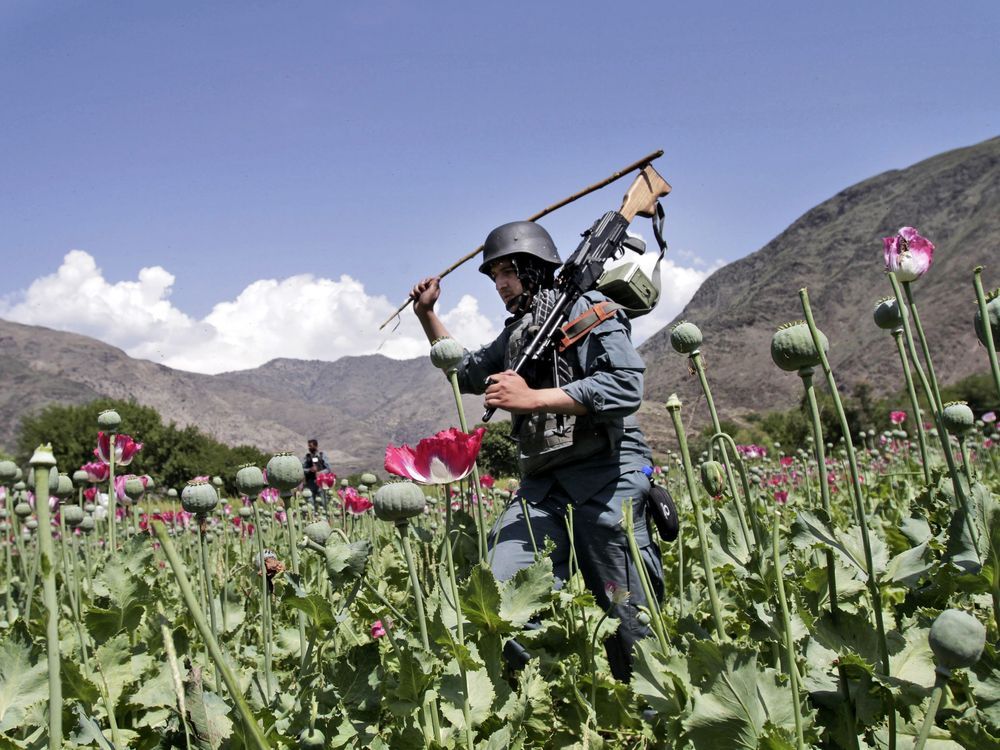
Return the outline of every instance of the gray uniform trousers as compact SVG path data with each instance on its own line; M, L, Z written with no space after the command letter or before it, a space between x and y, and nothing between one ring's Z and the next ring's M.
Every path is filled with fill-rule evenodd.
M614 487L595 488L595 496L573 506L573 545L580 571L588 588L595 596L598 605L620 621L618 631L606 640L606 649L612 673L619 680L629 680L631 673L633 643L652 632L637 619L640 606L646 606L646 598L630 553L622 519L622 509L627 501L632 503L636 540L656 597L663 597L663 572L659 549L651 540L647 523L644 498L650 487L647 477L640 471L629 471L612 482ZM533 537L540 551L548 538L556 545L551 557L555 576L561 582L569 579L570 539L567 524L567 507L573 500L557 482L540 502L527 502L528 518L519 495L511 499L490 533L491 568L497 580L507 580L534 561ZM513 667L522 666L531 655L516 641L510 641L504 652ZM631 594L625 602L612 605L605 588L609 582Z

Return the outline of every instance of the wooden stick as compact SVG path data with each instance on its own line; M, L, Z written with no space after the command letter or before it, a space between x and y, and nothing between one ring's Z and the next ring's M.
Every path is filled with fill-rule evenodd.
M636 170L644 167L664 154L662 150L658 150L614 173L608 177L590 186L585 188L529 217L526 221L535 221L558 209L607 185ZM474 250L467 254L438 274L438 278L443 278L466 262L477 256L482 250L484 246L480 245ZM381 330L404 310L413 300L407 299L380 325L379 330Z

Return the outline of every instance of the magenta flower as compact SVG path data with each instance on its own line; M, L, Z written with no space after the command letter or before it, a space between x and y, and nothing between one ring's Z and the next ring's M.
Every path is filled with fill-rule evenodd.
M492 489L495 484L495 480L493 476L489 474L482 474L480 477L480 486L487 489Z
M115 466L124 466L130 464L134 457L143 447L142 443L136 443L129 435L119 434L115 436ZM98 432L98 445L94 453L103 463L109 463L110 449L110 435L103 432Z
M372 624L370 632L372 638L377 639L387 635L383 625L381 620L377 620Z
M108 478L109 472L109 468L108 464L101 461L87 463L81 466L81 470L87 473L88 482L92 483L105 482Z
M998 416L992 411L983 414L981 418L984 423L989 424L996 422Z
M471 434L467 434L454 427L419 441L414 449L406 444L398 447L390 445L386 447L385 469L392 474L404 477L423 484L440 484L458 481L470 473L480 449L485 429L480 427Z
M321 488L327 489L333 486L336 482L336 476L333 472L327 471L323 471L316 474L316 484Z
M774 501L780 505L786 505L788 498L788 492L784 490L779 490L774 493Z
M899 425L903 423L907 417L906 411L890 411L890 419L891 423L895 425Z
M919 234L914 227L902 227L895 236L882 238L885 266L887 271L895 272L898 279L902 282L909 282L918 279L928 271L932 263L935 245Z
M347 487L338 491L338 495L343 501L345 509L353 515L362 515L373 507L372 502L358 493L356 489L352 487Z
M791 467L794 462L794 457L790 456L782 456L779 460L781 467L786 468Z

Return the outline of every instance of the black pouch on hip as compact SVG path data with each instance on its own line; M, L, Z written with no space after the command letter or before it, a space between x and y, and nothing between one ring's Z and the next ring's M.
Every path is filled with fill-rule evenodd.
M679 519L674 501L667 490L663 486L652 484L649 492L646 496L648 517L651 517L662 539L669 542L677 538L679 531Z

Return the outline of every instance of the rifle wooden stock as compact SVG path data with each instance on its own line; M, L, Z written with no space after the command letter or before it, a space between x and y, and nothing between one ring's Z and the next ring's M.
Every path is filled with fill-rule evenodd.
M647 164L642 169L625 194L621 208L618 212L630 223L637 216L650 217L654 215L657 200L669 194L671 187L651 164Z

